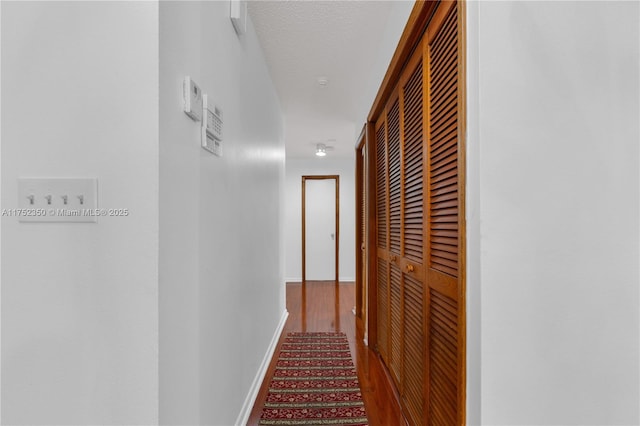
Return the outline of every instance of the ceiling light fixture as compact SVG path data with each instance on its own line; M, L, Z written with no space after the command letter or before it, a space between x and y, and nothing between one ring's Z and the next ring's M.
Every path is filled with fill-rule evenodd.
M316 156L322 157L326 156L326 148L325 144L320 143L316 145Z
M328 78L326 77L320 76L322 77L318 77L317 81L320 86L327 86L329 82Z

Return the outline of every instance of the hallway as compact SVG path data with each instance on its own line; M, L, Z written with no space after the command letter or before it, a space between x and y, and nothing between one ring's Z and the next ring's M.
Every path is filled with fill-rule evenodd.
M290 331L342 331L348 336L370 424L437 425L640 425L640 21L640 1L336 1L0 1L0 270L0 425L257 425L266 391L261 385L281 336ZM339 176L339 233L304 224L305 240L318 236L338 245L338 282L303 281L302 176ZM364 346L364 325L351 313L357 299L368 313L368 347Z
M287 308L289 315L273 359L277 358L278 351L285 336L290 332L301 331L305 332L326 331L345 332L349 341L353 361L358 371L358 376L370 426L391 426L403 424L400 409L384 369L377 355L363 343L363 334L362 321L356 318L352 312L355 302L355 284L350 282L343 282L337 287L333 281L308 281L305 287L300 283L286 283ZM257 398L248 423L249 426L257 426L268 390L268 385L273 374L274 364L272 360Z

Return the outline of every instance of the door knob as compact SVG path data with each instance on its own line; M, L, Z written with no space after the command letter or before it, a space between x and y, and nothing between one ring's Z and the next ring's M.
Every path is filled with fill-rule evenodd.
M409 264L407 264L406 268L408 272L414 272L415 269L413 265Z
M393 262L395 262L397 258L395 255L391 255L390 257L390 261Z

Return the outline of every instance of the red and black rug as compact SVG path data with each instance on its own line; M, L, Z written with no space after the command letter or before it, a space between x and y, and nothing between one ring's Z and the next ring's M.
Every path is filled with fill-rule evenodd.
M345 333L334 333L317 332L313 333L289 333L281 349L259 424L266 425L368 425L367 418L355 368L351 358L348 342Z

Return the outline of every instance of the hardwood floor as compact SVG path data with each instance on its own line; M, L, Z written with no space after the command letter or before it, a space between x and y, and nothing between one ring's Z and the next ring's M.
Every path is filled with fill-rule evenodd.
M357 320L352 311L355 305L355 283L342 283L338 285L333 281L308 281L305 286L300 283L287 283L286 297L289 316L274 356L276 358L284 337L290 331L340 331L345 333L349 341L352 357L357 370L368 419L371 426L386 426L405 425L397 399L391 386L388 373L376 353L363 344L363 329L361 321ZM257 426L268 391L268 385L274 370L274 360L272 360L249 419L248 426Z

